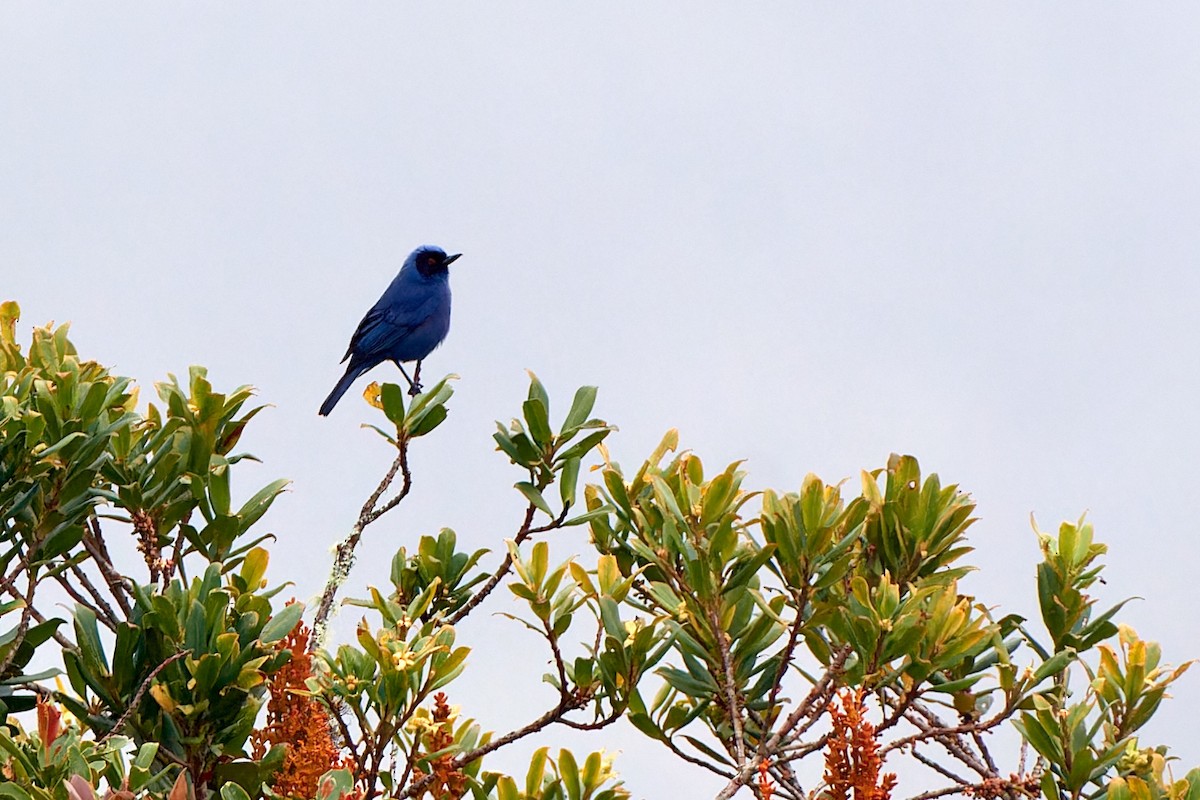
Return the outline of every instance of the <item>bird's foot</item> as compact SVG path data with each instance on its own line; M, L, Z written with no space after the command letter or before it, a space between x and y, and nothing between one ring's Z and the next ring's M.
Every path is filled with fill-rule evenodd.
M422 388L421 384L417 383L411 383L408 391L408 395L412 397L416 396L421 393Z

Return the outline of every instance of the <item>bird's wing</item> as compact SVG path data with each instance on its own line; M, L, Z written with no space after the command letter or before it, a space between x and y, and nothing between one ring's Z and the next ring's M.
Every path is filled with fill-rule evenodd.
M430 317L436 304L434 296L414 304L378 304L365 315L352 337L342 362L353 357L357 361L381 361L390 350Z

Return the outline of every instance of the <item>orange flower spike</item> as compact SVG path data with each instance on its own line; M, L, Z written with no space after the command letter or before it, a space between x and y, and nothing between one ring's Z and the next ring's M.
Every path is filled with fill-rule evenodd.
M769 760L764 758L760 762L758 766L759 777L757 787L762 800L771 800L776 786L770 780L768 771L770 764Z
M350 766L349 762L341 757L332 737L329 717L325 707L311 697L301 693L306 691L306 682L312 675L312 658L308 651L309 629L300 622L277 646L291 652L291 660L269 678L270 695L266 726L251 735L253 758L262 758L273 744L286 744L288 748L283 765L274 778L272 788L277 794L286 796L315 797L318 793L318 782L321 776L330 769Z
M431 761L433 781L425 790L433 800L458 800L464 796L467 790L467 776L454 765L454 752L450 751ZM456 714L448 703L446 693L438 692L434 697L434 709L432 713L433 731L427 734L422 748L427 755L449 747L454 743L453 725ZM418 781L427 775L419 768L414 767L414 776Z
M828 797L833 800L889 800L897 780L893 773L880 775L883 759L878 755L879 747L874 725L866 718L862 688L855 691L845 689L839 694L840 710L834 703L830 703L831 730L827 744L825 781L828 787Z

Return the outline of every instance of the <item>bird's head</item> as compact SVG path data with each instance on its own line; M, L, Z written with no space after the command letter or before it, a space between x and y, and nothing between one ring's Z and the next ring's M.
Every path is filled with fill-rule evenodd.
M425 279L447 274L449 265L461 256L461 254L448 255L444 250L439 247L430 245L423 245L412 252L408 258L405 266L413 268Z

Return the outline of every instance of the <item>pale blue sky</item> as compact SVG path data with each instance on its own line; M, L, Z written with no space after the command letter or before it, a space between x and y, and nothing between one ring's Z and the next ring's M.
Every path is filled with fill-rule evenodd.
M449 422L414 451L416 490L400 511L370 531L352 584L383 583L393 549L448 524L471 546L496 547L515 530L522 501L509 486L520 477L491 446L492 421L516 413L533 368L563 408L579 383L600 385L599 413L622 428L609 442L615 459L636 465L671 425L711 466L746 457L752 487L796 488L809 470L836 481L903 451L975 495L981 520L971 532L981 570L967 587L1008 610L1035 615L1033 512L1046 530L1085 511L1111 549L1104 602L1139 594L1124 616L1177 663L1200 654L1195 585L1194 455L1199 444L1196 309L1200 296L1200 7L1186 3L825 4L607 4L601 9L543 3L314 6L301 4L27 5L0 8L0 294L23 304L26 324L71 320L80 349L144 384L204 363L219 387L252 382L275 408L258 418L245 444L266 462L244 471L243 493L281 475L296 481L267 520L280 537L271 574L310 596L325 581L328 547L345 532L389 456L359 424L367 415L354 390L328 420L316 416L353 328L414 246L427 241L466 255L453 266L454 318L449 340L426 364L426 375L461 374ZM479 648L470 679L452 699L498 730L522 723L551 701L536 641L500 618L482 617L461 632ZM624 729L572 743L624 749L618 765L638 797L707 793L713 784ZM1144 741L1170 743L1188 766L1200 763L1194 732L1200 676L1185 677ZM556 541L560 558L584 547L569 537Z

